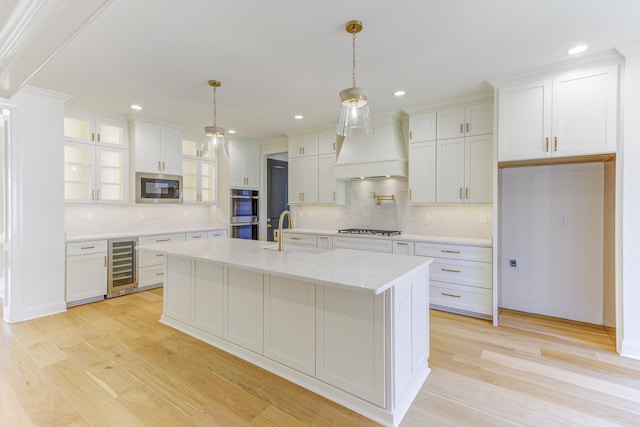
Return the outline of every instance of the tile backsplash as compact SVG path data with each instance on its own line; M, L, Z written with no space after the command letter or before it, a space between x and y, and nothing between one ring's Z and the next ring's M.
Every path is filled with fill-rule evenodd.
M363 228L399 230L406 234L415 234L435 236L480 238L492 238L492 204L442 205L408 205L408 184L406 179L396 178L370 179L348 181L346 187L346 204L342 206L318 205L292 206L295 226L301 228L329 229L352 228ZM372 194L386 196L394 195L394 201L382 200L378 206Z
M164 232L177 229L190 229L212 227L226 227L226 219L220 216L219 209L215 206L196 206L182 204L178 205L143 205L121 206L89 205L65 205L65 229L67 237L110 234L128 234Z

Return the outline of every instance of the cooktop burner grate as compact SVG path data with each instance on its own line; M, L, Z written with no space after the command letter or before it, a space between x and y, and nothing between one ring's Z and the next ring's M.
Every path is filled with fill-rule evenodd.
M402 231L392 230L377 230L373 229L351 228L346 229L342 229L338 230L339 233L348 234L359 234L370 235L387 236L391 236L400 235Z

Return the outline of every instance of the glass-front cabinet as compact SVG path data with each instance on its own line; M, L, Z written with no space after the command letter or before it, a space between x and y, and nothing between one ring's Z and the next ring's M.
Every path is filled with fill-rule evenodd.
M64 122L65 141L64 152L65 203L128 203L128 166L129 156L126 121L113 118L108 118L92 116L86 112L67 112Z
M183 141L183 164L182 168L183 184L183 203L216 204L217 188L217 162L214 149L206 149L206 145L203 138L188 136Z

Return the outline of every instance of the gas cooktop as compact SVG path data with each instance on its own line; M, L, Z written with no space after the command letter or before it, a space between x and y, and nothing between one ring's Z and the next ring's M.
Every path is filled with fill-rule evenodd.
M361 234L368 235L387 236L391 236L400 235L402 231L392 230L377 230L373 229L351 228L346 229L342 229L338 230L339 233L350 234Z

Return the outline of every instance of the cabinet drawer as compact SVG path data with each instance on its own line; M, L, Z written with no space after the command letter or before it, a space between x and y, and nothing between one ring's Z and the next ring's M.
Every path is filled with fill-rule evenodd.
M173 234L159 235L140 237L138 241L139 241L139 245L148 245L166 243L171 243L176 242L185 241L185 233L179 233L177 234Z
M108 245L106 240L97 240L93 241L88 241L68 243L66 244L66 248L67 256L84 255L82 254L102 253L107 252Z
M448 283L444 283L433 280L430 283L430 302L431 306L448 307L453 309L488 315L492 315L492 290Z
M139 269L138 276L138 287L143 288L148 286L161 285L164 283L164 265L159 265L161 266L142 267Z
M208 235L206 231L202 232L194 232L186 233L186 241L197 240L203 240L208 239Z
M372 251L392 253L393 251L393 241L389 240L376 239L352 237L333 237L333 248L336 249L340 248Z
M442 258L446 258L488 262L492 262L492 248L490 247L471 246L450 244L432 243L427 243L417 242L415 245L415 255Z
M444 259L435 257L433 262L430 266L430 279L438 281L480 287L488 289L492 289L492 264L483 262Z
M165 257L163 253L158 253L144 250L140 250L138 257L139 265L141 268L144 267L154 266L163 264Z
M208 234L208 238L212 238L227 237L227 230L215 230L213 231L209 231Z
M317 243L317 236L308 234L286 233L282 233L285 245L288 244L298 245L311 246L316 247Z

